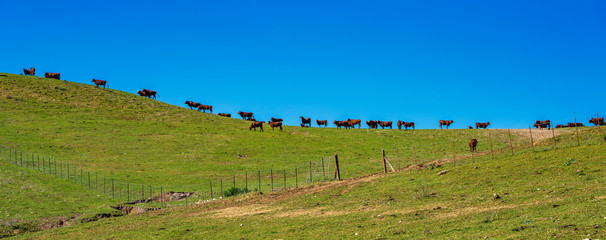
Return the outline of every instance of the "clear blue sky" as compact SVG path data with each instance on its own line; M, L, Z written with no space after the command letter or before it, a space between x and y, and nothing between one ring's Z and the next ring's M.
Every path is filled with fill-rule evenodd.
M235 113L240 110L254 112L258 120L267 120L271 117L283 117L288 125L298 125L300 115L314 119L342 120L349 118L415 121L419 128L437 128L438 119L453 119L455 128L464 128L477 122L491 121L493 128L524 128L538 119L571 122L575 116L585 122L597 113L606 114L605 84L606 76L606 1L519 1L176 1L1 1L0 71L19 74L22 68L36 67L39 76L46 72L60 72L63 79L89 84L92 78L108 80L111 88L133 93L142 88L157 90L161 101L185 107L184 100L191 100L214 106L215 112Z

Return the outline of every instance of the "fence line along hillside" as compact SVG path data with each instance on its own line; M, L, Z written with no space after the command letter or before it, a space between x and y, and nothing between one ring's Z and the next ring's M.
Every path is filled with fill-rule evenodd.
M159 206L175 206L195 204L249 192L265 192L276 191L340 178L341 172L345 173L357 167L346 159L340 159L341 164L337 172L336 155L319 158L292 169L272 169L251 171L235 174L227 178L213 178L205 182L184 186L176 186L169 183L158 185L120 181L91 172L73 164L66 163L44 156L17 150L0 144L0 158L14 165L35 170L58 177L106 195L128 204L145 204ZM537 130L530 128L528 130L520 129L499 132L509 139L512 134L528 134L529 141L511 141L507 144L495 144L493 132L480 130L464 139L452 139L428 145L415 145L390 148L386 148L384 160L396 171L411 169L432 169L444 164L467 164L489 158L497 158L522 152L534 151L534 152L585 145L603 144L606 140L602 135L600 127L576 127L568 129ZM371 172L380 172L388 169L381 164L381 152L377 151L377 159L369 160L375 163ZM471 152L468 145L470 138L475 138L479 142L475 152ZM347 175L352 178L360 175Z

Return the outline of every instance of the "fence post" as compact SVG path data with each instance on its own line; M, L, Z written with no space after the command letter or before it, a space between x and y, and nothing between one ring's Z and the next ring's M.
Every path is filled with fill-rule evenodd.
M436 161L437 161L435 153L435 143L432 144L432 148L433 160Z
M512 141L510 130L511 129L508 129L508 133L510 142L510 144L512 155L514 155L514 151Z
M225 197L224 196L223 189L222 179L220 179L220 186L221 198Z
M578 127L576 119L576 117L574 118L575 122L575 129L577 141L577 145L580 146L580 144L578 132Z
M81 185L83 185L83 172L82 167L80 173L81 171L80 179L81 177Z
M234 190L236 188L236 184L235 175L233 177L233 184Z
M322 169L323 177L322 181L325 181L325 169L324 165L323 156L321 159L322 165Z
M399 153L399 149L400 148L396 147L396 165L397 171L400 171L400 162Z
M149 199L150 197L150 202L152 200L153 196L152 186L151 185L147 185L149 186L149 191L150 195Z
M489 138L491 150L492 159L494 160L494 156L493 145L490 131L489 134Z
M603 136L601 129L601 123L602 122L598 121L598 128L600 133L601 141L606 141L606 140ZM596 113L597 118L599 119L599 115L600 114Z
M310 183L313 183L313 177L312 164L310 160L309 165L309 171L308 169L310 178Z
M57 163L55 159L54 170L54 174L56 177L57 174L57 170L56 172L57 168L56 170ZM49 159L49 163L51 161L50 157Z
M341 180L340 171L340 169L338 160L338 156L339 155L335 154L335 178L336 176L337 180Z
M140 184L142 185L141 200L144 200L144 184Z
M249 192L248 187L248 183L247 172L245 172L245 192Z
M554 140L554 149L558 149L557 148L556 138L553 126L551 129L552 131L552 136Z
M295 186L297 189L298 185L298 181L297 174L298 176L297 171L297 167L295 167Z
M70 174L69 169L70 171L69 162L67 165L67 176L68 182L70 179Z
M531 142L531 147L532 145L533 153L535 151L534 146L532 134L531 127L529 124L529 130Z
M260 170L258 170L258 182L259 192L261 192L261 181Z
M453 166L456 166L456 159L455 146L455 142L453 138L452 142L453 148Z
M385 156L385 151L383 148L382 153L382 161L383 169L384 173L387 173L386 163Z
M213 198L213 193L212 180L210 180L210 191L211 201Z
M274 191L273 180L273 169L270 169L271 186L271 190L272 192Z

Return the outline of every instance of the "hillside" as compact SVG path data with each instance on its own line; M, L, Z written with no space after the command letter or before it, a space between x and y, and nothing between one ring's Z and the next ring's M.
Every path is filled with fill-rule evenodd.
M259 239L410 239L463 239L478 238L501 239L508 238L541 239L552 238L565 239L606 238L606 210L603 206L606 195L606 175L603 167L606 163L606 149L601 145L591 145L507 156L456 165L448 164L434 170L427 169L401 172L394 174L378 174L262 195L253 193L231 200L225 200L198 206L171 208L156 212L82 224L69 228L60 228L49 231L25 235L24 238L47 239L121 238L131 239L150 238ZM436 174L444 170L451 171L441 176Z

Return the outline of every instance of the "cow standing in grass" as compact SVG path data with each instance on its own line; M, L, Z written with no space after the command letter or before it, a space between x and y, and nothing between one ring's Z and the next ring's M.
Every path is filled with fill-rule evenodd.
M191 110L192 108L192 111L194 107L197 108L199 108L197 107L201 105L201 104L196 102L190 101L185 101L185 104L189 106Z
M490 124L490 122L483 123L477 122L476 125L476 129L483 128L481 129L486 129Z
M470 150L471 152L475 152L476 151L476 147L478 143L477 139L474 139L470 140L469 144Z
M242 117L243 121L245 119L249 119L249 120L253 117L253 113L251 112L245 112L239 111L238 114Z
M260 127L260 131L263 131L263 123L265 122L261 121L256 121L252 123L251 124L249 128L249 130L255 129L254 130L256 131L257 126L259 129Z
M316 122L318 126L319 127L323 125L326 127L327 127L327 120L316 120Z
M359 128L361 128L361 120L359 119L349 119L349 117L347 121L351 124L350 125L353 127L351 128L355 128L355 125L358 125Z
M51 78L55 79L60 80L60 73L48 73L48 72L44 74L45 78Z
M280 121L274 121L267 123L272 127L272 131L273 131L275 127L279 127L280 131L284 130L283 129L282 126L282 122Z
M388 128L392 129L392 121L385 121L387 122L381 121L377 121L377 122L382 128L383 130L386 127L390 127Z
M589 121L589 123L594 124L594 126L598 126L599 125L601 126L606 125L606 124L603 117L599 118L591 118Z
M35 69L36 68L32 67L28 70L24 68L23 71L25 76L35 76Z
M448 129L450 125L454 123L454 121L452 120L439 120L440 128L441 129L443 129L442 126L445 125L447 129Z
M552 121L548 120L543 121L537 120L534 122L536 123L532 125L535 126L535 127L540 129L544 128L548 128L548 130L551 129L551 122Z
M107 82L106 80L98 80L93 78L92 81L96 86L97 87L98 87L102 85L104 88L105 90Z
M366 123L370 129L377 129L378 127L378 121L372 120L368 120L370 121L366 121Z
M159 98L159 94L157 94L157 92L152 90L142 89L144 90L137 91L137 95L138 93L140 96L147 97L151 99L153 97L155 100L156 98L156 94Z
M219 116L227 117L231 117L231 114L227 113L218 113Z
M305 118L302 116L300 116L300 117L302 124L309 124L307 125L311 126L311 119L309 118Z
M209 112L212 113L213 106L209 105L200 105L197 107L198 111L202 110L204 112L207 110L211 111Z

